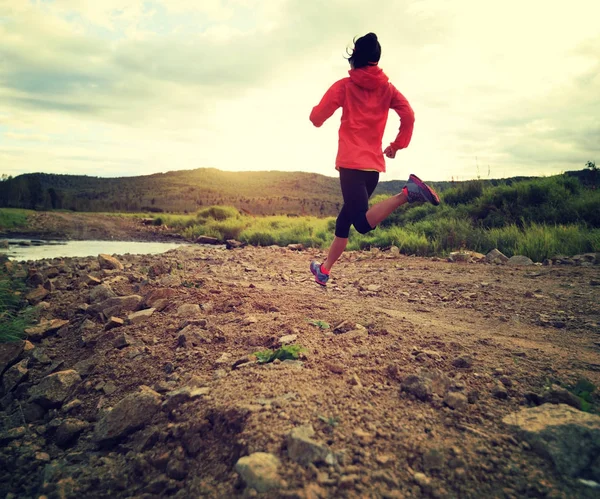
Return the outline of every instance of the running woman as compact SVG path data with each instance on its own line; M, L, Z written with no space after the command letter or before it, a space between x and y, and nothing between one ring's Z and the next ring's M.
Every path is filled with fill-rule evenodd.
M412 173L401 192L368 208L368 201L378 183L380 172L385 172L384 154L389 158L394 158L397 151L408 146L413 135L414 113L406 98L390 83L389 79L378 65L381 54L381 46L375 33L369 33L356 40L349 60L350 66L349 76L334 83L325 94L318 105L313 108L309 118L315 127L320 127L340 106L343 110L339 132L338 151L336 159L336 168L339 172L341 189L344 203L336 221L334 240L323 263L312 261L310 267L317 283L323 286L327 283L332 268L347 246L350 228L352 224L359 233L365 234L371 231L403 203L426 202L439 205L439 195ZM399 115L401 125L396 139L382 152L382 140L390 108Z

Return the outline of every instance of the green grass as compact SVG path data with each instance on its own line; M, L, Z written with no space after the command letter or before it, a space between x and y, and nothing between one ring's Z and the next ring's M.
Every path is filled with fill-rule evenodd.
M0 230L21 228L26 226L28 217L32 212L31 210L20 209L6 208L0 208Z
M259 364L269 363L275 360L295 360L299 358L300 354L306 351L304 348L299 345L287 345L275 350L267 349L253 353L257 358Z
M35 318L33 312L29 310L23 310L25 305L23 298L23 293L25 289L23 280L12 279L4 269L4 263L0 257L0 343L15 341L27 338L24 330L34 322Z
M348 250L398 247L401 253L425 256L443 256L453 251L464 249L485 253L497 248L509 257L518 254L525 255L538 262L559 254L567 256L589 252L600 252L600 191L586 188L575 177L555 176L491 186L475 180L444 191L442 206L422 205L404 205L385 220L376 230L364 235L351 230ZM256 246L285 246L291 243L301 243L306 247L327 248L333 239L335 218L283 216L251 217L230 206L211 206L189 215L162 215L155 217L156 224L167 224L191 240L203 234L220 240L235 239ZM384 194L371 199L371 205L386 198Z

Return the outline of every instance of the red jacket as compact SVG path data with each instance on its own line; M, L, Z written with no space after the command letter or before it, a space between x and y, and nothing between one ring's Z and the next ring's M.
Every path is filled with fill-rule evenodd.
M410 143L414 121L414 113L407 100L389 81L389 79L378 66L370 66L363 68L349 70L349 76L334 83L325 94L320 103L314 107L309 118L316 127L320 127L340 106L343 110L339 134L338 151L336 159L336 168L341 167L353 169L385 171L385 163L382 151L382 140L388 116L389 109L394 109L399 115L401 122L400 130L396 138L390 145L396 150L406 148Z

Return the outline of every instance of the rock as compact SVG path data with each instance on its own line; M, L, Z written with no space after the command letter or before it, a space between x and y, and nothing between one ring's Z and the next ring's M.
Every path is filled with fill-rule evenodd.
M209 394L211 390L210 387L204 387L184 386L182 388L166 393L166 400L162 405L169 411L181 404Z
M106 324L104 328L105 332L115 328L120 327L124 325L124 320L117 317L111 316ZM121 347L116 347L119 348Z
M511 266L529 266L534 264L534 262L529 258L525 256L521 255L516 255L512 257L506 262L506 263Z
M201 236L197 238L195 242L198 244L209 244L214 245L219 244L222 242L220 240L214 237L206 236Z
M163 277L159 280L159 284L166 287L176 287L181 286L182 282L181 277L174 275L171 274Z
M304 250L304 245L300 243L293 243L287 245L287 248L293 251L300 251Z
M542 398L542 403L561 404L566 404L570 406L580 410L582 405L581 403L581 399L566 389L557 385L553 384L548 390L543 393Z
M101 269L105 269L120 270L124 270L123 264L116 258L106 254L98 254L98 261Z
M51 374L42 379L39 384L30 389L30 401L38 404L46 408L59 407L69 395L73 387L82 380L78 372L74 370L66 370Z
M133 337L130 335L126 333L120 333L115 339L113 342L113 346L118 349L124 348L133 344L134 342Z
M146 425L154 416L159 411L161 404L161 397L158 393L146 386L141 386L139 392L131 394L127 396L117 403L113 409L102 417L95 426L94 436L94 440L99 443L108 443L116 441L130 433L139 429Z
M117 316L126 311L131 311L136 310L142 301L142 297L138 295L128 295L130 296L112 297L92 305L88 308L87 312L91 314L96 314L103 313L105 317Z
M7 394L11 391L22 381L27 377L28 373L27 367L30 360L26 358L22 360L18 363L11 367L6 371L2 377L2 381L3 393Z
M91 275L86 275L83 281L83 282L89 286L92 287L97 286L102 284L102 280L98 278Z
M232 239L226 241L226 248L229 249L235 249L240 248L245 246L245 243Z
M455 251L457 252L452 252L449 254L448 261L453 262L470 262L471 258L471 253L467 251Z
M99 284L90 290L89 295L89 303L92 304L100 302L116 296L116 295L112 289L108 284Z
M457 410L462 410L466 408L468 404L468 399L464 394L457 392L448 392L444 399L444 403L451 408Z
M54 436L55 444L62 448L67 447L72 444L82 431L86 430L90 425L89 423L73 418L66 418L58 427Z
M145 321L149 319L155 311L155 307L147 309L132 313L127 316L128 321L133 324L137 324Z
M38 286L37 288L28 293L25 297L31 305L34 305L45 299L49 295L49 291L42 286Z
M4 432L0 433L0 445L3 445L13 440L19 439L23 437L27 434L27 429L24 427L16 427L18 428L13 428Z
M145 296L144 301L144 305L149 308L158 308L157 303L162 300L167 300L167 302L176 294L175 290L168 288L163 288L159 289L155 289Z
M430 488L431 488L431 480L428 476L423 473L419 472L415 472L413 476L416 483L422 488L426 490Z
M181 304L177 309L177 315L181 317L197 317L201 315L201 310L199 304Z
M431 380L424 376L412 375L408 375L401 384L401 390L412 394L422 401L430 400L432 398L433 390Z
M315 433L312 425L305 425L294 428L287 436L287 446L288 456L294 461L305 466L311 463L325 462L332 461L333 456L327 446L312 439Z
M69 320L51 319L53 320L41 322L37 325L30 328L25 329L25 333L27 333L29 340L33 342L41 341L45 337L57 332L61 328L69 324Z
M509 258L497 249L492 249L485 257L486 262L491 263L506 263L509 259Z
M198 345L205 344L213 342L208 335L207 331L193 325L189 325L180 331L178 338L178 346L183 347L200 346Z
M14 341L16 342L0 343L0 375L19 358L20 354L24 351L25 341Z
M282 482L278 470L281 464L280 460L273 454L262 452L256 452L250 455L240 458L235 465L235 470L240 476L246 485L260 493L266 492L282 487Z
M508 397L508 393L505 387L500 383L498 383L492 390L491 392L492 396L498 399L502 400L506 400Z
M538 407L525 409L505 416L502 421L516 430L525 441L529 443L534 450L545 457L550 458L559 472L571 477L576 477L586 472L592 473L594 469L593 463L600 457L600 416L594 415L582 412L564 404L544 404ZM589 476L596 481L600 480L600 469Z
M461 356L457 358L452 361L452 365L457 368L466 369L472 368L474 362L472 357L468 356L464 355L466 356Z
M38 272L34 272L29 276L27 280L27 284L32 287L37 287L43 285L44 281L44 278L42 274Z

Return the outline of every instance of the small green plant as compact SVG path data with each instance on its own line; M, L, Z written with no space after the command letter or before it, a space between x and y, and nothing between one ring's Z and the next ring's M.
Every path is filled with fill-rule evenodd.
M321 329L328 329L330 328L330 324L325 321L319 320L309 320L308 322L312 325L319 327Z
M320 415L319 414L318 418L329 426L330 429L332 430L339 425L339 418L338 418L331 416L327 417Z
M267 349L256 352L252 355L256 356L259 364L270 363L277 359L282 360L297 360L301 354L307 350L299 345L293 345L287 345L275 350Z
M592 394L596 389L596 386L591 382L585 378L580 378L573 388L572 386L571 391L575 395L580 398L581 402L581 410L585 412L590 412L593 403Z

